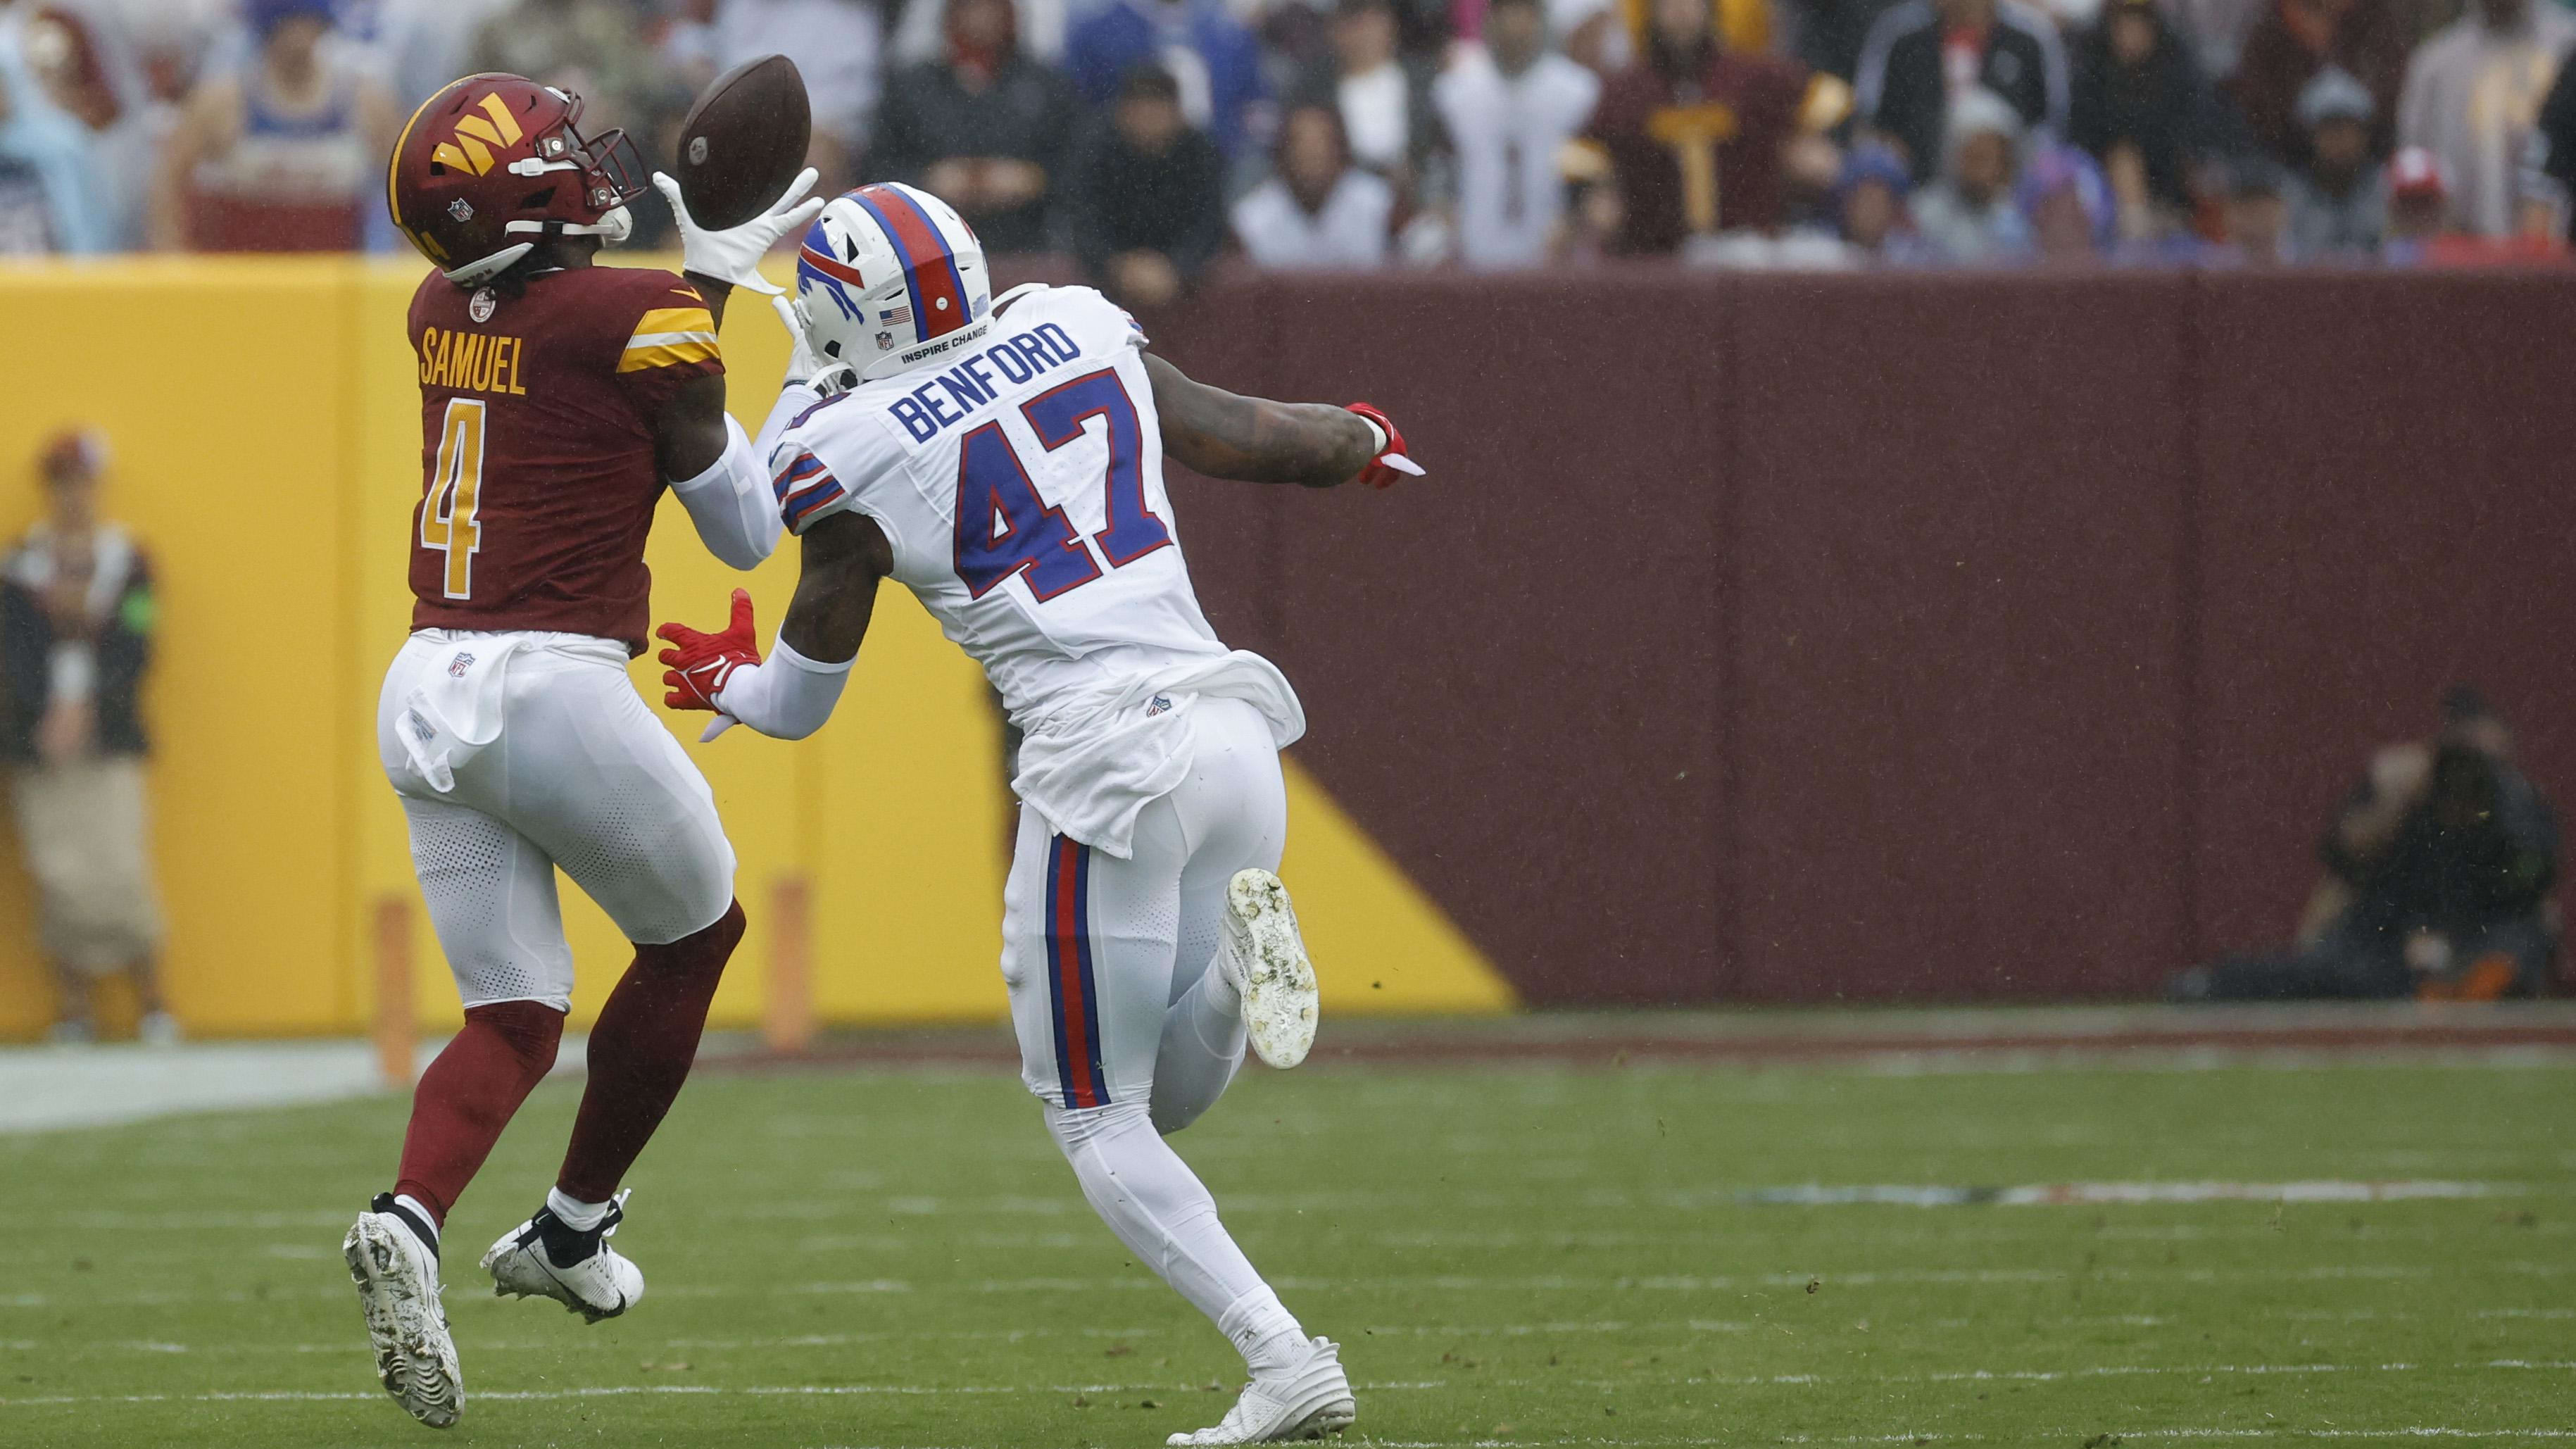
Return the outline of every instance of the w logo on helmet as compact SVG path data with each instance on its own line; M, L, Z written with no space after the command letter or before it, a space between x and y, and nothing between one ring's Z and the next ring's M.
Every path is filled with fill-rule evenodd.
M494 164L491 148L514 146L523 139L522 128L498 94L486 94L479 103L483 115L470 112L458 121L455 141L438 143L432 151L432 161L478 176L488 173Z

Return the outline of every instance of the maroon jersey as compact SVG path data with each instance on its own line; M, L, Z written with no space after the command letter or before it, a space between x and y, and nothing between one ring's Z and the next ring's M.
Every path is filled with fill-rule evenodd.
M468 292L432 273L417 290L407 322L422 389L425 487L413 527L414 628L562 631L616 639L639 655L647 645L650 577L643 551L661 490L652 418L682 383L723 372L713 319L702 296L684 280L660 270L591 266L537 274L515 295L491 288Z

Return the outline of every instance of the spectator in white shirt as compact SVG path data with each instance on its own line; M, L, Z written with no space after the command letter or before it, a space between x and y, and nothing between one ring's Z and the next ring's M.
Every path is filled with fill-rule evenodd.
M1468 266L1485 269L1538 266L1560 251L1566 185L1558 163L1562 150L1587 124L1601 88L1594 72L1548 49L1548 24L1542 0L1494 0L1484 20L1483 47L1468 50L1434 83L1433 98L1455 154L1457 252Z
M1294 105L1327 105L1337 110L1354 161L1393 182L1407 196L1417 195L1427 160L1441 145L1431 99L1432 80L1426 67L1408 62L1399 53L1399 25L1390 0L1341 0L1331 26L1331 54L1309 68L1291 98Z
M1236 235L1255 264L1276 269L1372 269L1384 265L1395 198L1389 182L1353 164L1338 114L1330 108L1314 104L1291 110L1283 125L1276 175L1237 202L1231 216Z
M2465 15L2418 46L2408 66L2399 111L2398 144L2424 148L2440 158L2450 181L2452 220L2460 229L2492 239L2513 234L2522 212L2518 166L2561 62L2576 45L2576 20L2555 4L2521 0L2476 0Z
M768 53L784 53L797 63L812 101L813 147L809 159L824 172L824 195L853 183L857 158L864 152L879 97L881 24L877 7L857 0L719 0L712 24L713 64L719 71Z

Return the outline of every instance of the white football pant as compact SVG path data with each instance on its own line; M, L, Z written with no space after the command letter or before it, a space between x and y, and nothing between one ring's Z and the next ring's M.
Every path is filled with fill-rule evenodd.
M413 635L390 666L379 703L379 756L409 819L412 854L428 910L465 1006L530 999L568 1012L574 976L559 909L555 871L558 865L636 944L666 944L707 928L731 905L736 861L705 779L632 687L623 645L582 635L429 630ZM415 727L406 702L476 653L503 659L489 741L455 764L448 790L432 784L398 731Z
M1161 1136L1188 1126L1221 1095L1243 1060L1247 1040L1235 992L1210 969L1221 941L1228 883L1240 869L1277 869L1284 844L1286 798L1271 727L1256 709L1239 700L1203 696L1194 707L1195 749L1191 768L1173 792L1147 805L1136 822L1131 859L1121 860L1054 833L1035 812L1024 809L1006 895L1003 964L1027 1087L1046 1104L1046 1119L1093 1205L1123 1244L1212 1319L1254 1363L1304 1343L1302 1331L1224 1230L1210 1194Z

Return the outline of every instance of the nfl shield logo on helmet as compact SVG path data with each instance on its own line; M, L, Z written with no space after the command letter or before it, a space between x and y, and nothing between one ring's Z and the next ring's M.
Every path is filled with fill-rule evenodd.
M876 344L879 350L887 350L893 348L895 338L890 331L881 331L876 334Z
M460 224L470 222L475 214L472 204L466 198L459 197L452 201L447 209L450 216Z

